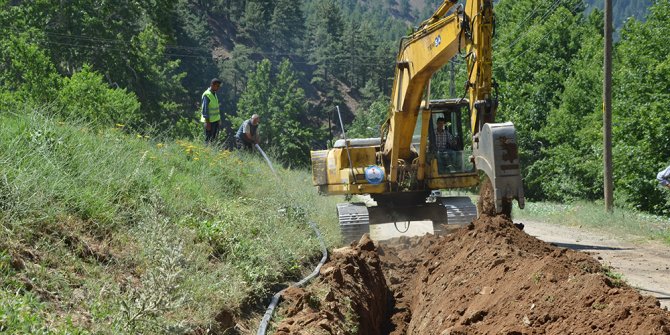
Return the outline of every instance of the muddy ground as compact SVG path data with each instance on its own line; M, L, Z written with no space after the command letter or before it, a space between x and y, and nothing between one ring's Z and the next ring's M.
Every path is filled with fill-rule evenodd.
M670 312L660 308L656 298L642 296L588 254L544 242L518 229L507 218L484 216L450 235L395 239L379 245L364 237L354 246L334 250L329 261L322 269L320 278L306 289L288 289L274 325L275 334L524 334L670 334Z

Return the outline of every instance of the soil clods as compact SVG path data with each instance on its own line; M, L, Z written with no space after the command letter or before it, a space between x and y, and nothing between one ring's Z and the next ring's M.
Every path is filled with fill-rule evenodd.
M434 334L438 335L475 334L670 334L670 312L660 308L657 299L643 296L587 254L557 247L530 236L519 230L506 216L482 216L469 225L447 236L430 236L395 239L376 245L365 235L358 244L334 251L329 262L322 268L320 278L306 289L291 289L286 292L275 334Z

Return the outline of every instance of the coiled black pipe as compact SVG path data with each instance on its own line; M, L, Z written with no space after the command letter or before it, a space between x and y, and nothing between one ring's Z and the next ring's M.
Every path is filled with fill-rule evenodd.
M309 224L315 232L318 239L320 243L322 251L322 257L320 263L316 267L312 273L304 278L300 281L292 285L294 287L299 287L303 285L313 278L317 276L321 268L325 262L327 258L327 250L324 242L320 232L317 227L315 223L309 221ZM272 298L271 302L268 307L262 319L257 332L257 335L265 335L266 333L268 324L281 297L281 296L286 289L283 289L275 294Z

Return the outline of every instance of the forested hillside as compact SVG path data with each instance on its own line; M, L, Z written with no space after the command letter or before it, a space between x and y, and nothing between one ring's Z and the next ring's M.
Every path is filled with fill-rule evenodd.
M0 77L3 111L27 104L37 104L63 117L83 119L96 125L124 124L127 131L174 137L200 137L201 128L196 119L199 96L211 77L220 77L224 80L223 99L227 117L235 126L252 113L261 114L264 144L285 164L306 165L308 149L324 147L338 127L333 123L335 106L341 106L348 121L354 113L358 116L351 126L353 135L375 136L378 132L381 117L385 116L397 42L413 24L428 16L439 1L403 1L309 0L302 1L222 0L204 3L185 0L173 1L99 3L85 0L63 7L53 2L0 1ZM602 16L598 3L578 0L502 1L496 3L497 33L494 48L494 67L501 99L500 118L514 121L519 131L524 162L527 193L533 199L565 200L574 198L599 199L601 194L600 123ZM666 80L665 56L668 0L657 1L645 18L648 1L614 1L617 23L630 16L636 17L619 30L621 38L616 47L615 74L619 86L615 92L616 136L616 192L620 203L659 213L670 208L663 193L654 186L653 173L667 163L662 127L640 129L641 123L627 123L622 120L649 120L649 109L664 101ZM434 76L433 87L435 93L460 95L465 81L461 58L456 59L457 82L451 83L446 69ZM633 129L640 138L622 141ZM288 146L274 146L278 143L292 143Z
M123 123L129 129L144 132L160 132L175 136L192 136L201 132L195 117L201 94L213 76L223 79L223 103L230 119L237 124L255 111L267 121L264 130L271 133L284 128L287 120L276 116L280 110L289 110L296 127L315 129L307 134L294 134L303 145L299 149L307 152L310 146L324 146L329 132L324 126L335 105L342 105L344 111L351 114L359 103L368 104L384 92L388 92L396 42L407 30L408 22L414 18L406 11L408 3L317 0L313 1L247 1L223 0L204 3L184 0L176 1L98 3L90 1L76 2L62 8L58 2L12 2L0 1L0 46L3 61L0 70L4 107L20 105L27 101L52 104L59 114L99 121L108 125ZM294 105L250 105L245 92L256 91L265 99L273 95L283 96L286 92L275 92L273 87L259 87L252 81L259 61L269 59L272 81L295 82L289 93L301 98L286 103ZM92 115L84 110L99 103L103 109ZM85 94L89 86L102 87L94 94ZM71 99L79 94L88 95L85 99ZM297 163L285 154L282 159ZM42 94L32 94L39 86Z

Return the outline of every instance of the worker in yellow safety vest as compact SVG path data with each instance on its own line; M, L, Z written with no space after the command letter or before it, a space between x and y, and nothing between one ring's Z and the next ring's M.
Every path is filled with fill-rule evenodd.
M202 99L201 122L204 123L205 139L205 143L208 144L212 143L217 137L220 128L221 112L221 104L219 103L219 99L216 93L220 88L222 81L216 78L211 80L210 86L202 95Z

